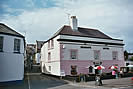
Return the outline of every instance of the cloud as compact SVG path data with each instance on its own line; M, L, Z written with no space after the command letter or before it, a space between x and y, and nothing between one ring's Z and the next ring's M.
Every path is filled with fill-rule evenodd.
M10 15L5 18L7 19L4 19L1 21L7 24L18 31L24 34L25 30L26 31L26 35L28 43L35 42L35 40L46 40L64 24L66 23L65 15L60 8L51 8L47 9L37 9L33 11L25 11L21 14L18 16L12 16L12 19ZM61 12L57 14L56 14L57 12Z
M4 18L0 21L7 24L15 29L20 32L24 34L25 30L26 32L27 42L30 43L36 42L34 41L37 40L46 40L50 37L62 26L69 23L67 13L71 14L72 15L76 15L78 18L79 26L84 27L89 27L96 28L114 38L116 38L123 39L126 45L126 49L131 50L133 50L132 43L133 45L132 38L131 40L133 31L132 32L133 25L132 27L133 20L130 19L133 18L133 11L132 13L133 5L132 7L133 1L129 2L129 0L122 0L124 1L118 0L83 0L52 0L50 1L54 3L53 5L55 5L48 8L35 8L32 10L25 10L21 11L22 13L16 16L13 16L9 14L6 14ZM34 8L35 6L35 1L31 0L28 0L29 3L33 3L31 4ZM46 2L48 0L42 0L42 4L47 5L50 3Z

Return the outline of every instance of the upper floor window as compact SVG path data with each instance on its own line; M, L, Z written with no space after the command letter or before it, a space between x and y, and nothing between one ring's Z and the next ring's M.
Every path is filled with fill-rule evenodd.
M20 39L14 39L14 52L20 52Z
M117 51L113 51L112 54L113 61L114 60L118 60L118 52Z
M54 40L51 40L51 46L53 49L54 45Z
M100 58L100 51L98 50L94 50L94 58L95 60L99 60Z
M0 51L3 51L3 38L4 37L0 36Z
M70 52L70 58L73 59L77 59L77 50L72 49Z
M50 47L50 41L48 41L48 50Z
M52 53L48 52L48 61L52 60L51 59L51 54Z

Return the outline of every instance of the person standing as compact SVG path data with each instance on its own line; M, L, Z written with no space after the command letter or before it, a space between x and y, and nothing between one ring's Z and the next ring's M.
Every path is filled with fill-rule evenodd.
M112 70L112 75L116 77L116 71L114 70Z
M123 71L121 69L120 74L121 79L123 75Z
M115 70L116 73L115 74L117 80L118 78L119 71L117 70Z
M95 85L102 86L102 82L101 75L96 75L95 80Z

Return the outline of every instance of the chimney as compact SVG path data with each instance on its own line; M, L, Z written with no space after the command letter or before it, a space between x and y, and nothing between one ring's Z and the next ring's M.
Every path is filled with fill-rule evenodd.
M78 29L77 19L76 16L71 16L70 21L70 25L73 31L77 31Z

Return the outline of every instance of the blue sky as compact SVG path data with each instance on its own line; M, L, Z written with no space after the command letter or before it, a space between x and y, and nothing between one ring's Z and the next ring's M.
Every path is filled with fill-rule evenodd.
M64 25L69 23L68 16L67 14L76 15L78 19L78 24L80 27L84 27L95 28L114 38L122 39L124 40L125 48L126 49L131 52L133 50L132 43L133 45L132 37L133 29L132 31L133 25L133 19L132 21L133 15L133 11L132 13L133 7L133 0L0 0L0 22L4 23L19 32L26 36L26 39L28 43L35 43L35 40L46 40L50 37L60 28Z

